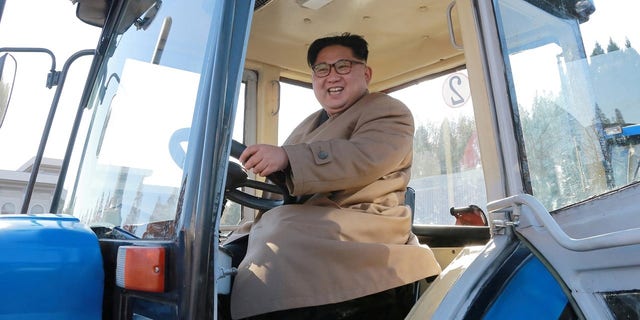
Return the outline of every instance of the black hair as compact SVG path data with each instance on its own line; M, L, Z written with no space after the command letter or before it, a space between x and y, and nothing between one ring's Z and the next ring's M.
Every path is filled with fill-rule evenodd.
M345 32L338 36L334 36L316 39L309 47L307 57L308 66L313 66L320 51L326 47L333 45L339 45L350 48L356 58L363 60L366 62L368 57L368 42L361 36Z

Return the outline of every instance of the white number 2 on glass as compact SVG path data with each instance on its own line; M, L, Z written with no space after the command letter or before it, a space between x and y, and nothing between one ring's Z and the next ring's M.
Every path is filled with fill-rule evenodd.
M453 108L461 107L466 104L470 97L470 92L468 79L466 75L462 73L454 73L446 77L444 81L442 91L444 102L449 106Z

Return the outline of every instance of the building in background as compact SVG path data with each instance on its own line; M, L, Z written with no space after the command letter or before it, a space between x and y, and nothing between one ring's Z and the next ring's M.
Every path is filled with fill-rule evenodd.
M7 170L0 170L0 214L7 214L20 213L26 187L29 181L31 173L33 168L34 158L30 160L15 171ZM28 213L41 213L49 211L56 184L62 163L60 159L43 158L40 167L28 211Z

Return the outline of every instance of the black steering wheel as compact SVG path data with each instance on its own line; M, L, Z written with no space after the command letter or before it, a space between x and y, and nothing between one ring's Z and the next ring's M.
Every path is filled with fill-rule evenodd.
M226 198L241 205L256 209L265 211L284 204L295 203L295 197L291 196L285 184L285 178L283 172L277 172L267 176L267 179L273 183L268 183L255 180L249 179L246 170L238 163L230 161L228 167L225 194ZM269 192L275 194L281 195L283 199L276 199L260 198L239 190L242 187ZM233 139L230 153L231 157L238 159L242 152L246 149L247 146Z

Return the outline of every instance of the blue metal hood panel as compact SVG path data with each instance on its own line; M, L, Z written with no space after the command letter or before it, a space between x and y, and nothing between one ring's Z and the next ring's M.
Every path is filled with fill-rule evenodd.
M100 319L102 315L101 311L104 281L104 274L101 254L97 237L90 229L73 216L67 215L40 214L36 215L0 215L0 289L0 318L39 319Z

